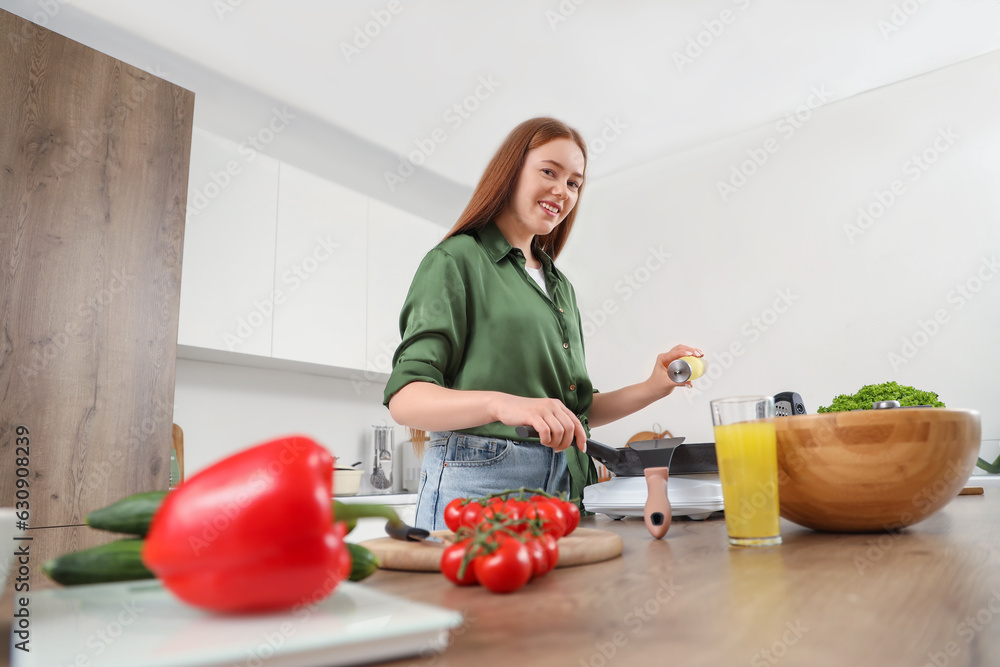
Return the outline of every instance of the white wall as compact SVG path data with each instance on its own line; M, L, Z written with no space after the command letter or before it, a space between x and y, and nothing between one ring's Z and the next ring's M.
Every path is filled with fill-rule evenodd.
M712 441L708 400L725 395L798 391L810 411L866 384L891 380L938 392L947 405L981 411L985 455L995 459L999 430L996 335L1000 328L1000 280L989 280L960 308L956 285L975 280L984 262L1000 255L1000 123L1000 54L994 54L816 109L794 134L773 123L588 184L575 231L560 262L575 284L587 331L588 363L597 388L608 390L646 378L657 352L684 341L708 352L719 374L617 423L594 430L596 439L616 446L656 423L692 441ZM358 391L348 380L180 359L178 363L175 421L185 429L189 472L265 438L294 431L307 433L328 445L346 464L360 459L371 424L390 420L377 383ZM778 149L724 202L716 184L765 144ZM853 240L844 230L897 179L903 188L882 216ZM956 137L935 162L915 180L910 157L929 148L948 129ZM920 322L933 320L937 310L947 318L909 360L903 355L902 338L922 340ZM737 343L744 351L729 361L719 356ZM893 369L890 352L906 360ZM657 269L659 252L671 256ZM787 308L778 293L790 295Z
M682 341L703 348L716 366L715 375L631 417L595 431L595 438L616 446L656 422L693 441L712 441L708 400L728 395L798 391L809 412L865 385L890 380L937 392L949 407L977 409L982 413L984 441L1000 439L997 339L1000 332L1000 279L991 263L1000 258L1000 125L1000 54L995 53L801 114L810 117L789 137L788 126L773 123L590 183L562 263L576 287L587 330L588 364L596 386L606 391L647 377L656 354ZM765 163L723 202L717 183L766 145L772 149ZM881 199L896 198L868 228L850 239L844 227L858 221L858 207L872 207ZM926 150L939 158L922 172L911 159ZM672 255L659 269L650 248ZM967 301L955 289L965 284L977 293ZM744 352L725 361L721 354L738 344ZM904 350L903 338L918 346Z

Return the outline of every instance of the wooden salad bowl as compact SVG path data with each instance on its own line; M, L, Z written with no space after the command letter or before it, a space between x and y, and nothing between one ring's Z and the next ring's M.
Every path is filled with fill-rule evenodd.
M899 529L921 521L945 506L961 491L975 465L980 447L981 427L978 411L938 408L897 408L790 416L776 419L780 515L794 523L825 532L874 532Z

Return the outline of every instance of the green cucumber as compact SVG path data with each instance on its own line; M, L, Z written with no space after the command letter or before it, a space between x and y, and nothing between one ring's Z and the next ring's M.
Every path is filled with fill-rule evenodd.
M94 511L87 515L85 521L89 526L97 529L140 536L144 537L147 533L154 514L162 503L168 491L152 491L131 495L109 506Z
M136 538L126 538L85 550L67 553L43 564L43 572L54 581L65 586L148 579L152 579L156 576L144 566L141 555L144 540ZM379 567L380 563L375 554L365 547L354 543L345 543L351 556L352 564L349 581L360 581L372 575Z
M146 568L141 559L141 553L144 541L137 538L126 538L88 549L65 554L45 563L42 568L43 572L54 581L65 586L156 578L154 574Z
M134 494L106 507L91 512L86 518L86 522L91 528L146 537L152 518L168 492L163 490ZM399 517L392 508L382 504L349 504L334 500L332 507L335 520L346 522L348 534L354 529L359 518L368 517L380 517L398 523Z
M355 582L363 580L373 574L379 568L380 563L376 555L371 551L365 547L354 543L345 543L350 553L352 560L352 568L349 576L349 580Z
M148 532L152 518L168 492L163 490L134 494L106 507L94 511L87 515L85 522L92 528L144 537ZM398 515L388 506L377 504L349 504L333 500L333 511L335 519L346 523L348 534L354 529L359 518L375 516L398 522Z

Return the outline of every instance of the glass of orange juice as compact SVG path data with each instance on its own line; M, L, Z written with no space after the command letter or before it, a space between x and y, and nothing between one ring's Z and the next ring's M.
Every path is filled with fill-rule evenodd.
M716 450L723 491L724 508L729 544L736 546L758 547L780 545L777 461L773 398L764 396L742 396L711 401Z

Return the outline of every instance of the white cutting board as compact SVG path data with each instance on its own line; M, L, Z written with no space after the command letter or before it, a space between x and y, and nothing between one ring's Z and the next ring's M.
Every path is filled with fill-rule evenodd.
M448 643L448 630L462 624L461 613L377 592L359 583L342 582L334 594L319 602L280 613L234 616L210 614L180 602L155 581L80 586L47 590L30 595L30 653L12 648L19 638L11 638L13 667L230 667L326 667L384 661L442 651Z

